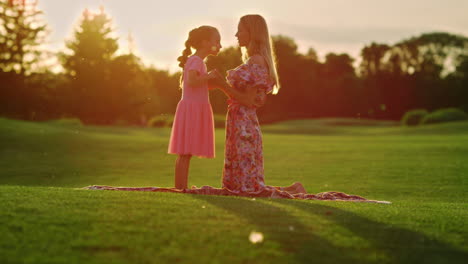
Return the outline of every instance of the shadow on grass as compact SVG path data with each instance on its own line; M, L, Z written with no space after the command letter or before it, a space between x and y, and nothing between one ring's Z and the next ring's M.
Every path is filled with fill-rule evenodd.
M347 229L356 235L372 243L373 247L385 253L393 263L464 263L468 257L468 253L453 247L453 246L429 237L421 233L383 223L377 222L351 212L325 205L305 202L301 202L286 200L276 200L275 203L293 206L309 214L326 217L328 221Z
M289 207L295 207L316 219L318 217L348 230L365 241L368 246L350 245L342 246L329 239L319 236L316 229L323 227L306 226L297 217L292 215L283 208L265 203L260 199L253 201L247 198L243 199L235 199L228 197L194 195L195 198L203 200L211 204L235 214L256 226L257 230L263 233L266 241L271 240L279 244L282 250L287 253L299 263L412 263L463 263L468 258L468 254L449 245L428 237L424 234L382 223L376 222L348 211L324 205L309 202L288 200L273 200L279 205L285 205ZM293 232L289 229L293 227Z
M263 203L260 199L253 201L249 198L234 199L230 197L214 196L194 195L195 198L199 199L239 216L256 226L256 231L264 233L265 242L270 240L276 242L285 254L290 256L300 263L348 263L351 261L357 263L365 263L352 257L351 250L340 248L340 254L337 254L337 248L327 240L315 234L313 228L307 227L296 217L289 214L285 209ZM291 226L295 230L290 230Z

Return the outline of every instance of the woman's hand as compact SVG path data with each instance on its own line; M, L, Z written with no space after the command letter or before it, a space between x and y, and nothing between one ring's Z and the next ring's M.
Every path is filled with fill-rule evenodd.
M257 98L257 96L258 86L250 86L246 88L246 92L245 94L244 101L243 99L245 105L250 107L254 107L258 108L264 105L264 101L263 103L258 101Z
M222 90L229 98L232 98L239 102L239 103L248 107L259 107L264 105L256 101L257 90L257 86L247 87L245 92L239 91L229 85L224 77L215 69L209 72L210 76L215 74L216 78L210 80L210 84L216 86Z

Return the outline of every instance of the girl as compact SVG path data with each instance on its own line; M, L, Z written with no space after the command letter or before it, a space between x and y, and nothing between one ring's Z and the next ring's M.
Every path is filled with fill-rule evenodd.
M184 69L181 77L182 97L177 106L169 144L168 153L178 155L175 166L175 189L187 189L189 165L192 155L208 158L214 158L214 129L213 114L209 99L208 90L208 81L217 77L215 72L207 73L206 66L203 60L210 55L217 55L221 47L220 40L220 34L216 28L209 26L201 26L190 31L187 41L185 43L185 49L182 54L178 59L180 67ZM190 57L193 48L197 51Z

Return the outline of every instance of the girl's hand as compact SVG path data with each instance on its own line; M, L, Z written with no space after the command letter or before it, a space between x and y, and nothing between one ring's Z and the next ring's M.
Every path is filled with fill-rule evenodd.
M214 78L209 81L212 83L219 87L217 88L223 89L227 84L226 85L226 80L224 78L217 70L214 70L209 72L215 76Z
M219 74L219 72L215 69L213 70L209 72L208 72L207 76L207 80L212 80L218 78Z
M215 79L219 82L221 83L225 81L225 80L221 73L218 73L220 72L216 69L213 70L209 72L212 73L215 75Z
M214 88L223 89L224 84L222 80L218 77L221 76L217 70L216 69L211 71L207 74L207 79L208 83L212 88L213 90Z
M213 70L217 77L218 78L224 80L224 78L220 72L216 69L214 70Z

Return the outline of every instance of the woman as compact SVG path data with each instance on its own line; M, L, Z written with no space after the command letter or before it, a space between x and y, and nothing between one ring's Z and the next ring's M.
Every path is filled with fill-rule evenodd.
M264 104L268 93L277 94L279 89L279 84L270 37L265 19L259 15L246 15L240 19L236 35L240 47L242 47L244 64L227 72L227 81L221 82L221 88L229 96L226 130L225 162L223 172L223 187L235 192L244 193L257 193L267 190L272 191L279 190L291 193L307 193L300 182L287 187L274 187L265 185L264 178L262 136L256 113L256 109Z

